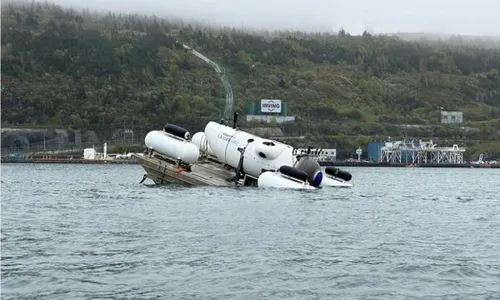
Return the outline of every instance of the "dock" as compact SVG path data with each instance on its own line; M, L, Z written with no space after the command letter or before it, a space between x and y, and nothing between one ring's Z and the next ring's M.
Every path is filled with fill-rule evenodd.
M147 173L143 179L148 178L155 182L156 184L175 183L194 186L211 186L228 187L233 185L232 178L236 175L232 171L225 169L222 164L205 159L200 160L192 165L188 169L177 164L173 161L158 154L132 154L141 165Z
M319 165L323 167L331 166L342 167L413 167L436 168L500 168L500 164L485 164L463 163L459 164L447 163L422 163L420 164L402 163L372 162L359 161L318 161Z

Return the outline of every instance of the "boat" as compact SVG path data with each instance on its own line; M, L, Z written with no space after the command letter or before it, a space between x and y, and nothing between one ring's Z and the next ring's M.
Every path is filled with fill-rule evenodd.
M195 133L192 137L188 130L173 124L166 124L163 129L150 131L145 138L146 150L144 154L133 154L146 172L141 183L150 178L155 184L180 183L195 186L230 186L234 185L253 186L265 188L314 189L325 187L351 187L345 171L328 173L324 175L317 161L311 158L307 154L297 155L292 146L274 140L262 138L239 129L236 124L237 115L235 115L233 127L212 121L208 122L203 131ZM344 178L338 178L339 174L344 174Z

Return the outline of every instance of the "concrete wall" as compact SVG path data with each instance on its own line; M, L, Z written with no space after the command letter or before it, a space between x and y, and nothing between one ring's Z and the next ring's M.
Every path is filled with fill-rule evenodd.
M463 112L453 111L441 111L441 123L446 124L459 124L463 122Z

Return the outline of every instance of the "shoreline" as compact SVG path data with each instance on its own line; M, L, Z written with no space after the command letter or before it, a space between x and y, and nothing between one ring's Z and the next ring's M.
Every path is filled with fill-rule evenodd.
M318 162L320 166L325 167L331 166L346 167L398 167L421 168L500 168L500 164L473 164L469 163L459 164L451 164L447 163L437 164L419 164L413 165L408 163L396 164L385 163L355 162L328 162L322 161Z
M472 164L468 163L462 164L422 164L418 165L404 164L397 164L361 162L333 162L319 161L319 166L324 167L332 166L339 167L390 167L395 168L399 167L422 168L500 168L500 164ZM2 158L1 163L7 163L11 164L16 163L20 163L27 164L25 163L41 164L39 163L50 164L140 164L138 160L132 159L120 160L106 159L67 159L63 158L57 159L58 158L50 159L16 159Z
M0 163L7 163L12 164L16 163L25 164L29 163L38 164L42 163L47 164L47 163L52 164L139 164L138 160L133 159L129 160L122 160L100 159L6 159L2 158Z

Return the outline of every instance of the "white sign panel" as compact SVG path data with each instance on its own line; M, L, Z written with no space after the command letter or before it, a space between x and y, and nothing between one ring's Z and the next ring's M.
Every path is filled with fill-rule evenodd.
M261 112L266 113L281 113L282 108L281 105L281 100L269 99L262 99L261 102Z

